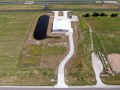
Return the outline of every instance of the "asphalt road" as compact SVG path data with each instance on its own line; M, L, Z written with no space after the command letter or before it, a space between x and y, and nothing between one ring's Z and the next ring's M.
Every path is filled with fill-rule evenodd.
M35 1L33 0L33 2L27 2L29 4L43 4L47 3L52 4L64 4L71 3L84 4L93 4L97 2L95 1L99 1L103 2L104 0L64 0L60 1L54 0L49 0L39 1ZM0 4L25 4L26 2L27 1L12 1L14 2L10 1L0 1ZM28 1L29 1L30 0L28 0ZM108 0L105 0L106 1Z
M120 90L120 88L110 88L112 87L106 88L101 88L103 87L97 88L89 88L91 87L83 88L73 88L75 87L69 88L54 88L48 87L44 88L36 87L37 88L33 87L15 87L17 88L9 87L4 87L0 88L0 90Z

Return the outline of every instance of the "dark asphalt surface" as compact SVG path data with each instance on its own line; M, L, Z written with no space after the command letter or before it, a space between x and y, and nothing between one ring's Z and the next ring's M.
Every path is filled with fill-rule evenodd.
M33 2L33 4L47 4L45 3L54 4L63 4L72 3L76 3L79 4L77 3L82 4L91 4L96 3L94 1L90 2L84 1L77 1L75 2ZM0 4L25 4L25 2L0 2Z
M97 2L95 1L99 1L103 2L104 0L64 0L60 1L54 0L48 0L40 1L36 1L32 0L34 1L33 4L43 4L47 3L52 4L63 4L72 3L85 4L92 4ZM16 1L12 2L0 1L0 4L24 4L26 2L24 1ZM28 0L28 1L29 1L30 0ZM105 0L106 1L108 0Z
M0 88L0 90L120 90L120 88Z

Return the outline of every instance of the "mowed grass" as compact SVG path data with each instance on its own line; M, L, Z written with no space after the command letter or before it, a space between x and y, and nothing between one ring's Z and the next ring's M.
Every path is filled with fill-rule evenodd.
M25 86L51 86L55 84L55 82L51 82L51 79L55 80L55 71L50 68L39 68L40 65L36 65L36 67L34 63L34 66L32 62L32 64L30 64L26 62L27 64L26 63L27 67L26 65L25 67L25 64L22 63L21 64L22 66L23 64L24 66L19 67L19 69L17 73L17 77L14 81L14 85ZM34 57L33 60L35 61ZM40 61L40 58L39 59Z
M116 5L112 4L51 4L50 6L49 4L49 9L52 10L52 9L55 10L53 9L57 10L61 9L65 10L69 9L70 10L79 10L83 11L96 10L100 10L113 9L118 9L120 8ZM71 6L72 6L72 7L71 8Z
M42 56L46 57L49 56L56 56L56 57L65 53L66 52L66 48L64 47L56 47L58 46L51 47L44 45L46 46L34 45L28 45L24 47L20 58L20 63L18 64L23 65L30 66L34 65L32 66L37 65L39 65L41 62L40 61ZM40 68L38 66L36 67Z
M120 17L114 17L116 18L112 17L88 17L90 18L85 18L91 27L92 27L93 31L93 36L94 46L94 50L96 53L101 52L106 55L114 53L116 53L120 54ZM107 84L113 84L113 85L115 84L119 85L120 83L120 79L119 81L120 75L120 74L117 74L114 76L108 74L108 76L101 76L102 81Z
M46 1L44 0L16 0L19 1ZM1 1L17 1L15 0L0 0Z
M31 4L25 5L27 4L21 4L15 5L17 4L13 5L15 4L10 4L6 5L0 5L0 10L39 10L44 8L44 5L40 4L42 5L37 4L29 5Z
M27 45L23 48L22 53L19 59L19 68L17 74L18 77L17 78L15 82L16 82L16 85L37 85L48 86L55 85L56 83L56 81L51 82L52 78L54 80L56 79L55 70L57 67L57 65L55 65L57 60L55 59L58 58L60 56L65 54L66 50L66 48L65 47L61 47L55 46L51 47L46 45L40 46L42 45ZM50 57L56 57L54 58L50 59L52 58ZM53 59L55 60L52 60Z
M86 18L91 26L94 32L93 31L94 40L95 38L94 43L94 47L96 52L103 51L103 49L105 54L116 53L120 53L120 39L119 41L120 37L120 17L114 17L116 18L108 17L88 17L90 18Z
M33 21L38 13L28 13L24 12L18 13L6 13L8 12L4 13L2 13L4 12L0 13L0 85L13 85L13 84L16 74L18 62L18 58L24 41L28 31Z
M34 21L38 15L42 14L44 13L34 12L7 12L2 13L4 12L0 13L0 21L1 19L0 26L0 68L0 85L23 85L45 85L53 85L57 82L55 81L51 82L52 78L54 81L56 78L56 76L55 71L59 62L58 60L60 60L64 55L66 51L66 47L50 46L44 45L46 46L34 45L25 45L25 47L24 48L24 43L26 40L27 35L28 37L28 33Z
M80 37L80 38L77 43L75 48L76 52L75 55L67 65L67 74L66 76L68 81L66 81L68 85L76 86L85 85L94 85L96 83L95 76L93 69L91 60L90 41L90 34L87 26L79 17L79 26L78 24L80 31L79 29Z
M119 10L119 6L118 5L110 4L49 4L48 9L52 11L53 10L72 10L83 11L81 12L86 11L92 10L90 11L97 10ZM24 4L12 5L14 4L2 5L1 3L0 8L0 10L43 10L44 8L44 4L31 4L33 5Z
M51 47L45 46L47 47L42 47L44 48L42 53L45 55L51 55L58 56L65 53L66 49L65 47L56 47L58 46Z

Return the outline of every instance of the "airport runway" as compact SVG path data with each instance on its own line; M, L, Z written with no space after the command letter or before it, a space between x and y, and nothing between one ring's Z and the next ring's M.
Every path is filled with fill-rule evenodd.
M105 3L103 2L108 0L58 0L60 1L55 0L51 0L37 1L33 1L35 0L31 1L27 0L29 1L0 1L0 4L43 4L47 3L52 4L65 4L69 3L74 4L72 3L77 4L93 4L97 2L98 1L102 2L100 3Z
M110 88L112 87L103 88L101 87L97 88L93 87L95 88L91 87L82 87L84 86L80 87L74 88L76 87L68 88L60 88L46 87L40 87L38 86L34 87L36 86L33 87L29 86L31 87L26 86L28 87L21 87L23 86L19 87L20 86L16 87L1 87L0 90L120 90L120 88Z

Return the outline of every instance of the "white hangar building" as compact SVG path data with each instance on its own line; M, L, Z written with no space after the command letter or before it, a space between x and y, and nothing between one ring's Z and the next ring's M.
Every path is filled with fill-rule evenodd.
M71 21L67 16L67 12L63 12L64 14L64 16L57 16L59 15L55 13L53 24L52 30L53 34L55 32L59 33L57 32L73 32L71 25Z

